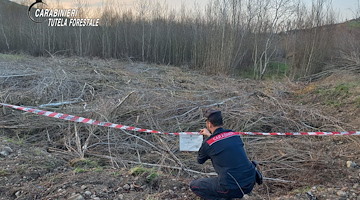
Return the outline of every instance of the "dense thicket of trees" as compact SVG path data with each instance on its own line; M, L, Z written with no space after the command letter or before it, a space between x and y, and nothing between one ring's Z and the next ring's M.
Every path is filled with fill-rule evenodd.
M0 52L23 52L35 55L45 55L54 54L88 56L93 57L129 59L139 61L176 65L188 65L195 69L204 70L209 73L235 74L246 73L256 78L262 78L267 72L272 73L277 72L282 73L286 71L290 77L297 77L311 74L322 70L325 63L344 53L348 54L359 53L358 45L359 37L358 31L360 22L352 21L353 25L345 24L335 26L335 14L327 0L314 0L310 8L295 0L213 0L207 7L205 11L180 9L181 11L171 11L161 4L142 2L135 11L123 10L119 7L109 3L104 5L100 14L101 26L97 27L50 27L45 23L36 24L30 21L26 14L27 6L20 6L5 0L0 0Z

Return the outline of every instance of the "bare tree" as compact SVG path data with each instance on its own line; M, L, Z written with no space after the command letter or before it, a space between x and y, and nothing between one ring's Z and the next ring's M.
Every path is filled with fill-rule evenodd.
M26 13L16 16L12 14L22 12L5 12L1 6L1 17L10 21L0 20L0 51L21 51L36 55L42 55L57 52L61 52L67 55L92 56L122 58L147 62L178 65L188 65L193 68L203 70L208 73L236 75L249 72L255 78L261 79L270 73L274 62L284 62L290 68L293 78L314 73L322 69L325 61L330 59L334 48L339 40L334 40L334 32L329 25L334 24L336 19L329 0L314 0L309 9L299 0L211 0L204 10L188 10L184 4L180 10L171 10L162 4L151 1L138 1L136 9L130 10L123 9L121 4L108 0L103 4L102 11L96 14L101 18L101 27L50 27L45 24L34 24L27 18ZM77 0L80 17L87 17L90 11L83 0Z

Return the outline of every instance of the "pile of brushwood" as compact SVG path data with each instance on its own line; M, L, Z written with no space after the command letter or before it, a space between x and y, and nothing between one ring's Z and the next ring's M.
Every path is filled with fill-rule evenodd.
M8 55L0 54L0 102L75 115L93 119L166 132L196 131L205 126L202 115L203 109L214 108L222 110L226 127L236 131L267 132L345 131L359 128L323 111L319 105L311 102L304 103L307 95L306 84L302 82L280 81L268 80L264 81L209 75L183 68L150 64L127 62L115 60L92 59L76 57L65 58L61 57L41 58L22 55ZM195 162L196 152L179 152L178 136L141 133L70 122L22 112L2 107L0 114L0 129L3 136L21 139L27 143L46 146L50 152L65 152L79 158L96 157L108 160L109 167L121 168L139 165L156 169L171 174L175 173L183 177L209 175L213 170L210 161L201 166ZM307 186L333 184L344 181L349 169L345 165L347 158L359 162L360 137L352 136L336 137L320 136L242 136L249 158L259 162L264 175L268 180L254 192L260 195L268 195L272 193L285 193L294 189ZM350 112L359 112L359 108L356 108ZM359 178L347 181L359 182ZM312 95L318 94L312 88Z

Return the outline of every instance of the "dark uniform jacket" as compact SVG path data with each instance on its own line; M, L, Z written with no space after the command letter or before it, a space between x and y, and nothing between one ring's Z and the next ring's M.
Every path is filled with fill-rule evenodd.
M240 186L240 187L245 188L255 183L255 167L249 160L244 149L244 144L240 136L234 133L230 130L226 130L222 128L218 128L211 136L204 141L198 153L198 163L203 164L206 160L211 159L213 166L215 170L219 176L219 181L222 186L227 189L234 189L238 188L238 186L234 179L234 177Z

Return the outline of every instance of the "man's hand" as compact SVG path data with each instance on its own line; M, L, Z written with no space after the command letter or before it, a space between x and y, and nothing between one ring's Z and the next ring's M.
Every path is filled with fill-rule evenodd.
M198 132L202 135L209 137L211 134L205 127L204 129L200 129L200 132Z

